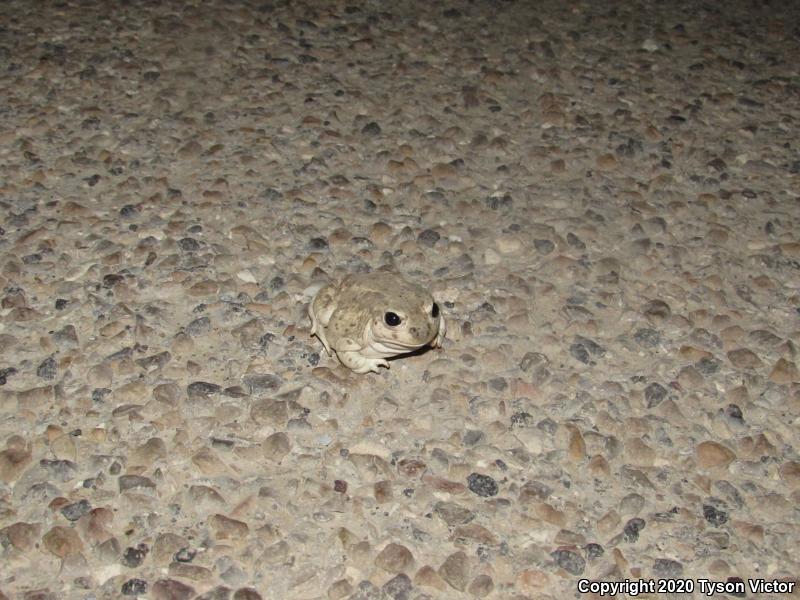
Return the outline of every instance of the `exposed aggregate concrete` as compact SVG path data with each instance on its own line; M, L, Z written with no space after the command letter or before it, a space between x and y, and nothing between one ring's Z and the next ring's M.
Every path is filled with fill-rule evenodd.
M579 598L577 580L764 578L795 582L800 569L800 384L800 156L796 150L800 106L800 5L790 2L271 2L8 2L0 9L0 598L298 599ZM450 326L444 347L394 361L388 372L358 376L337 365L310 336L305 304L326 281L387 265L431 288ZM693 593L639 597L700 597Z

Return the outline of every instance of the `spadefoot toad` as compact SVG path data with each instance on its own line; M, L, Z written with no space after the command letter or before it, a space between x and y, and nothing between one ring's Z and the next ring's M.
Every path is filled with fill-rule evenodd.
M446 333L446 324L440 308L431 295L424 287L407 281L395 273L378 271L367 274L348 275L339 284L329 284L318 291L307 309L312 323L311 334L318 336L329 356L334 352L342 364L357 373L379 372L379 366L390 367L385 358L412 352L425 346L441 347Z

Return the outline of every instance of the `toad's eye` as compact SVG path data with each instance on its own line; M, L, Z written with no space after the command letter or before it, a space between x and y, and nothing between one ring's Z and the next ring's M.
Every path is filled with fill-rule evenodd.
M432 318L437 318L439 315L440 310L438 304L434 302L432 307L431 314Z
M401 322L401 318L396 313L392 312L386 312L384 316L384 320L387 325L391 327L397 327Z

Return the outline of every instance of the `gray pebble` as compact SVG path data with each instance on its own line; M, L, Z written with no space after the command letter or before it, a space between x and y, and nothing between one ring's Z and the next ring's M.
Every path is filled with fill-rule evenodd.
M633 337L636 342L645 347L650 348L657 347L661 342L661 334L656 330L649 328L640 328L635 332Z
M498 485L492 477L476 473L472 473L467 478L468 486L471 491L476 494L483 497L495 496L498 492Z
M577 553L567 550L560 549L551 552L551 556L557 565L573 575L578 575L582 574L585 568L585 559Z
M535 249L541 254L545 255L549 254L555 250L555 246L553 242L547 239L534 239L534 245Z
M382 128L375 122L373 121L368 123L362 128L361 133L367 136L374 137L378 137L382 132Z
M221 392L222 387L216 384L200 381L190 383L187 387L187 393L189 397L207 397Z
M650 409L657 406L667 397L668 391L665 387L658 383L654 382L646 387L644 392L647 408Z
M441 237L439 233L432 229L425 229L418 235L417 239L419 243L423 245L428 247L432 247L438 242Z
M54 357L52 355L46 359L38 366L37 371L37 376L43 379L50 380L56 379L57 371L57 363Z
M148 586L146 581L138 578L133 578L124 582L121 588L121 594L128 596L137 596L146 594Z
M633 543L637 541L639 537L639 532L645 528L645 520L637 517L629 520L624 527L623 534L625 541Z
M91 511L91 505L87 499L81 499L83 500L64 506L60 511L65 518L70 521L77 521L81 517Z
M655 559L653 567L653 573L657 578L664 579L677 579L683 574L683 566L680 562L670 559L666 559L658 558L660 559Z

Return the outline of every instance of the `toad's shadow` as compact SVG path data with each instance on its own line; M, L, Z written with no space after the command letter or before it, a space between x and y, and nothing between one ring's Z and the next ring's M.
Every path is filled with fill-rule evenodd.
M396 360L423 355L435 349L431 345L427 345L422 347L415 350L394 356L386 358L387 362L393 362Z

